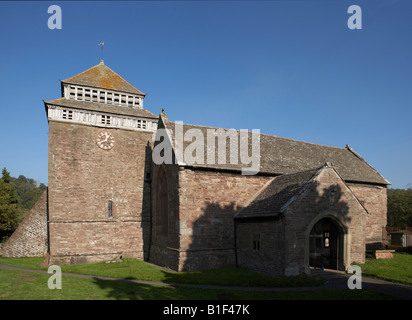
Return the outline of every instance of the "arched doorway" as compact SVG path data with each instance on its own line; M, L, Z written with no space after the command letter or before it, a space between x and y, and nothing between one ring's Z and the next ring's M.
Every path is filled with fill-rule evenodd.
M344 233L340 226L332 218L323 218L314 225L309 235L309 263L310 267L319 268L323 268L339 270L344 270Z

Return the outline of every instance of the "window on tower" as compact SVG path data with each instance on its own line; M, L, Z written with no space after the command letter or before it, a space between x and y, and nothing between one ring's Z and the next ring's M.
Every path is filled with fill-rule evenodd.
M133 98L134 97L130 96L129 95L127 103L129 107L130 106L133 106Z
M97 102L104 103L105 103L105 92L102 92L102 90L99 94L99 101Z
M68 120L72 120L73 118L73 112L70 110L63 109L62 118Z
M144 120L137 120L137 128L144 129L146 129L147 125L147 122Z
M120 102L119 98L119 94L114 94L114 102L115 104L119 104Z
M108 104L112 104L112 93L108 92L107 95L107 102Z
M84 89L85 101L89 101L91 100L90 89Z
M83 88L78 87L77 90L77 100L83 100Z
M101 123L104 124L111 124L111 118L110 116L102 115L101 118Z
M97 90L92 90L92 97L91 101L94 102L98 102L98 94Z
M111 218L113 217L113 203L110 199L108 202L108 217Z
M69 89L69 98L74 100L75 98L75 90L76 90L74 86L70 86Z

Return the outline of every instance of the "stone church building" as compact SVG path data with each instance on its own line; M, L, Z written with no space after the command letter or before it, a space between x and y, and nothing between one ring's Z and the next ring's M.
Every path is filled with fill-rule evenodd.
M169 121L164 111L157 116L143 107L145 95L101 62L97 65L61 82L61 98L44 102L49 125L48 189L2 249L2 256L45 256L47 264L71 264L104 261L122 258L137 258L178 271L230 267L238 267L274 275L291 275L310 272L310 266L345 270L353 261L364 262L366 248L379 248L382 244L382 233L387 221L387 187L390 183L349 146L342 148L319 145L259 133L260 160L258 173L249 175L242 174L241 165L234 163L188 163L179 158L176 148L178 135L194 130L205 133L218 128L181 124L179 133L175 122ZM159 163L153 161L153 154L160 143L168 143L173 157L173 162ZM205 154L216 151L206 143ZM160 128L166 132L167 136L159 137ZM188 147L191 141L185 139L182 147Z

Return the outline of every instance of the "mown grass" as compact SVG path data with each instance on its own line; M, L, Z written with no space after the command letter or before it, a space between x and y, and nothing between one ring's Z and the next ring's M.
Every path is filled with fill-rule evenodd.
M394 253L392 259L381 259L367 258L365 264L357 264L361 267L362 275L371 276L382 279L397 283L412 285L412 255L405 253Z
M175 286L157 286L105 280L79 278L68 276L62 276L62 289L49 290L47 283L50 275L16 270L0 270L0 300L326 300L373 300L392 299L392 297L366 290L347 290L304 292L268 292L203 289Z
M273 277L237 268L233 268L209 270L182 272L176 272L155 266L146 262L135 259L124 259L123 262L107 263L104 262L91 264L67 265L61 265L62 272L117 278L170 283L203 284L214 285L270 287L290 287L315 286L324 284L323 280L304 275L288 277ZM47 269L39 267L44 258L0 258L0 264L4 264L17 267L41 270Z
M222 299L227 300L374 300L393 299L393 297L366 290L325 290L303 292L299 291L267 292L210 289L186 287L177 285L164 285L160 286L140 284L130 282L101 280L94 278L88 279L69 276L62 276L62 290L48 288L47 281L51 275L23 271L2 269L0 273L0 299L5 300L218 300ZM122 262L75 265L61 265L63 273L71 273L123 279L130 279L170 283L265 287L285 287L314 286L324 284L323 280L308 276L288 277L271 277L237 268L186 272L173 272L136 259L126 259ZM367 260L366 264L361 265L363 274L369 274L404 283L410 282L410 272L411 256L396 254L393 260ZM41 270L48 270L40 266L43 258L0 258L0 263L21 268ZM393 268L401 268L396 272Z

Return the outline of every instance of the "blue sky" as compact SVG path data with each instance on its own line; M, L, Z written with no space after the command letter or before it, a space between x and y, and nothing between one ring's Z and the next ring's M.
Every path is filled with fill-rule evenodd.
M157 115L164 106L170 120L188 123L238 129L260 129L262 133L331 146L342 147L348 144L364 158L397 188L404 188L412 182L412 2L407 0L392 1L326 1L94 1L88 2L0 1L0 90L2 101L0 105L1 135L0 168L6 167L13 176L23 175L47 184L48 139L48 124L42 100L52 100L60 97L60 81L73 76L99 63L100 57L99 42L104 41L104 63L148 96L144 100L144 107ZM348 6L358 4L362 10L362 30L350 30L347 25ZM50 30L47 25L49 6L56 4L62 8L62 30Z

